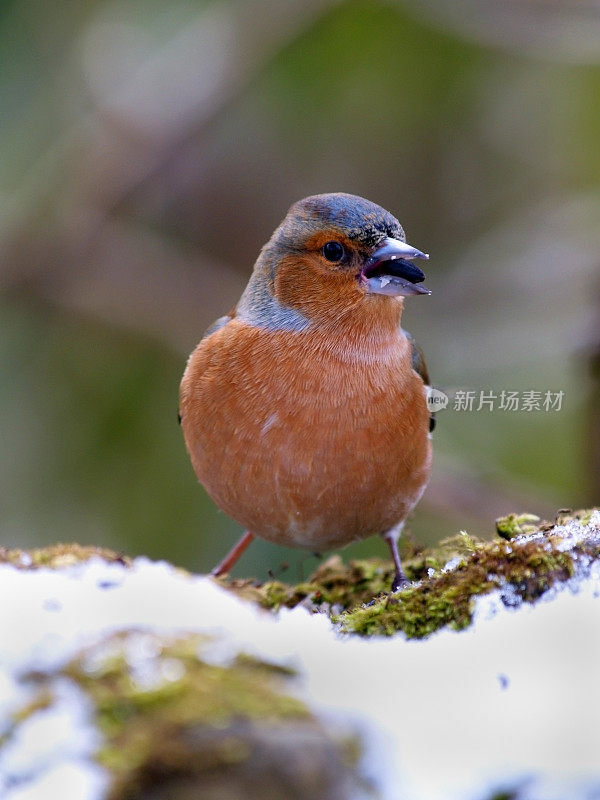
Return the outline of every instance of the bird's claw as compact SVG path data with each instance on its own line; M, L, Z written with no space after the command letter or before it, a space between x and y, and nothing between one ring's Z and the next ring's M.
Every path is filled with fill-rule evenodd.
M410 585L410 582L406 576L403 572L396 572L393 580L391 589L392 593L397 592L405 588Z

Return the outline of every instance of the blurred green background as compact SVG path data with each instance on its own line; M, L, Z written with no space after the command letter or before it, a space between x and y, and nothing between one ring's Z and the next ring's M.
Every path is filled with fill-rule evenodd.
M213 506L195 480L176 421L178 385L187 356L207 326L237 301L257 253L293 201L315 192L346 191L366 196L398 215L412 244L432 254L426 269L432 297L408 300L403 322L424 348L435 384L443 389L565 391L561 411L441 411L437 419L434 478L409 528L423 544L462 529L490 537L495 516L519 509L550 516L557 508L599 503L600 238L600 11L595 3L515 1L327 2L142 0L0 2L0 544L17 547L72 540L168 559L192 569L206 570L224 554L241 530ZM238 574L280 574L283 562L293 561L292 577L315 566L307 555L256 542L240 562ZM385 553L376 537L346 550L347 555Z

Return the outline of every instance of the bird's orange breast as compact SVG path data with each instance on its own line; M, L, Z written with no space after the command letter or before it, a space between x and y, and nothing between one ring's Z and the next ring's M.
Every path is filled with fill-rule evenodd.
M404 519L423 493L431 466L429 419L423 382L411 367L410 346L403 333L365 349L331 347L331 338L312 332L269 331L234 319L201 342L191 356L181 385L182 428L196 474L218 506L256 535L283 545L324 550L385 531Z

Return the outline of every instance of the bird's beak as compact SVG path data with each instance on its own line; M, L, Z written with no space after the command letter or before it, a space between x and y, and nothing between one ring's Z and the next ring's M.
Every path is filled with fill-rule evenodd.
M388 237L374 252L366 262L360 276L362 283L366 282L367 292L395 296L405 296L419 294L431 294L430 290L421 284L425 277L423 271L409 261L416 258L429 259L428 255L400 240Z

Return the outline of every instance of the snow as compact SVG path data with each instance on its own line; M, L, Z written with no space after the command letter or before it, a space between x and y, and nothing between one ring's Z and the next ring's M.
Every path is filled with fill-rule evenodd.
M35 777L25 785L9 790L5 796L11 800L51 800L56 797L62 800L95 800L104 796L108 784L107 779L100 769L92 764L88 764L83 769L79 761L61 760L40 775Z
M60 570L22 570L0 565L0 604L5 610L0 623L0 721L27 702L30 690L24 678L28 671L55 670L87 647L118 631L138 630L128 645L127 657L136 680L143 686L179 678L177 661L156 662L156 640L146 632L170 635L192 632L213 636L201 649L202 659L227 665L239 650L299 669L298 691L319 714L358 721L365 735L366 769L378 778L383 800L485 800L494 790L521 787L526 800L588 800L600 791L600 575L598 564L582 563L578 577L549 592L535 604L504 605L505 588L478 600L474 623L463 632L443 630L423 641L408 641L402 636L366 640L339 634L324 615L311 616L303 607L274 615L242 602L205 577L188 576L166 564L137 559L131 569L97 560ZM108 779L91 759L101 740L93 725L90 704L67 679L53 682L56 700L50 708L33 713L0 748L0 796L9 800L46 800L53 797L101 800ZM565 525L565 548L578 539L576 530ZM94 661L91 655L85 667L93 675ZM7 723L0 722L0 735L8 731Z
M54 701L50 707L37 711L21 722L0 751L0 791L0 796L16 800L39 800L59 797L63 800L94 800L101 797L108 784L107 776L91 762L92 756L101 744L101 737L91 723L91 705L89 699L72 683L62 678L53 683L52 689ZM22 694L17 691L14 696L22 699ZM52 792L62 784L62 791Z

